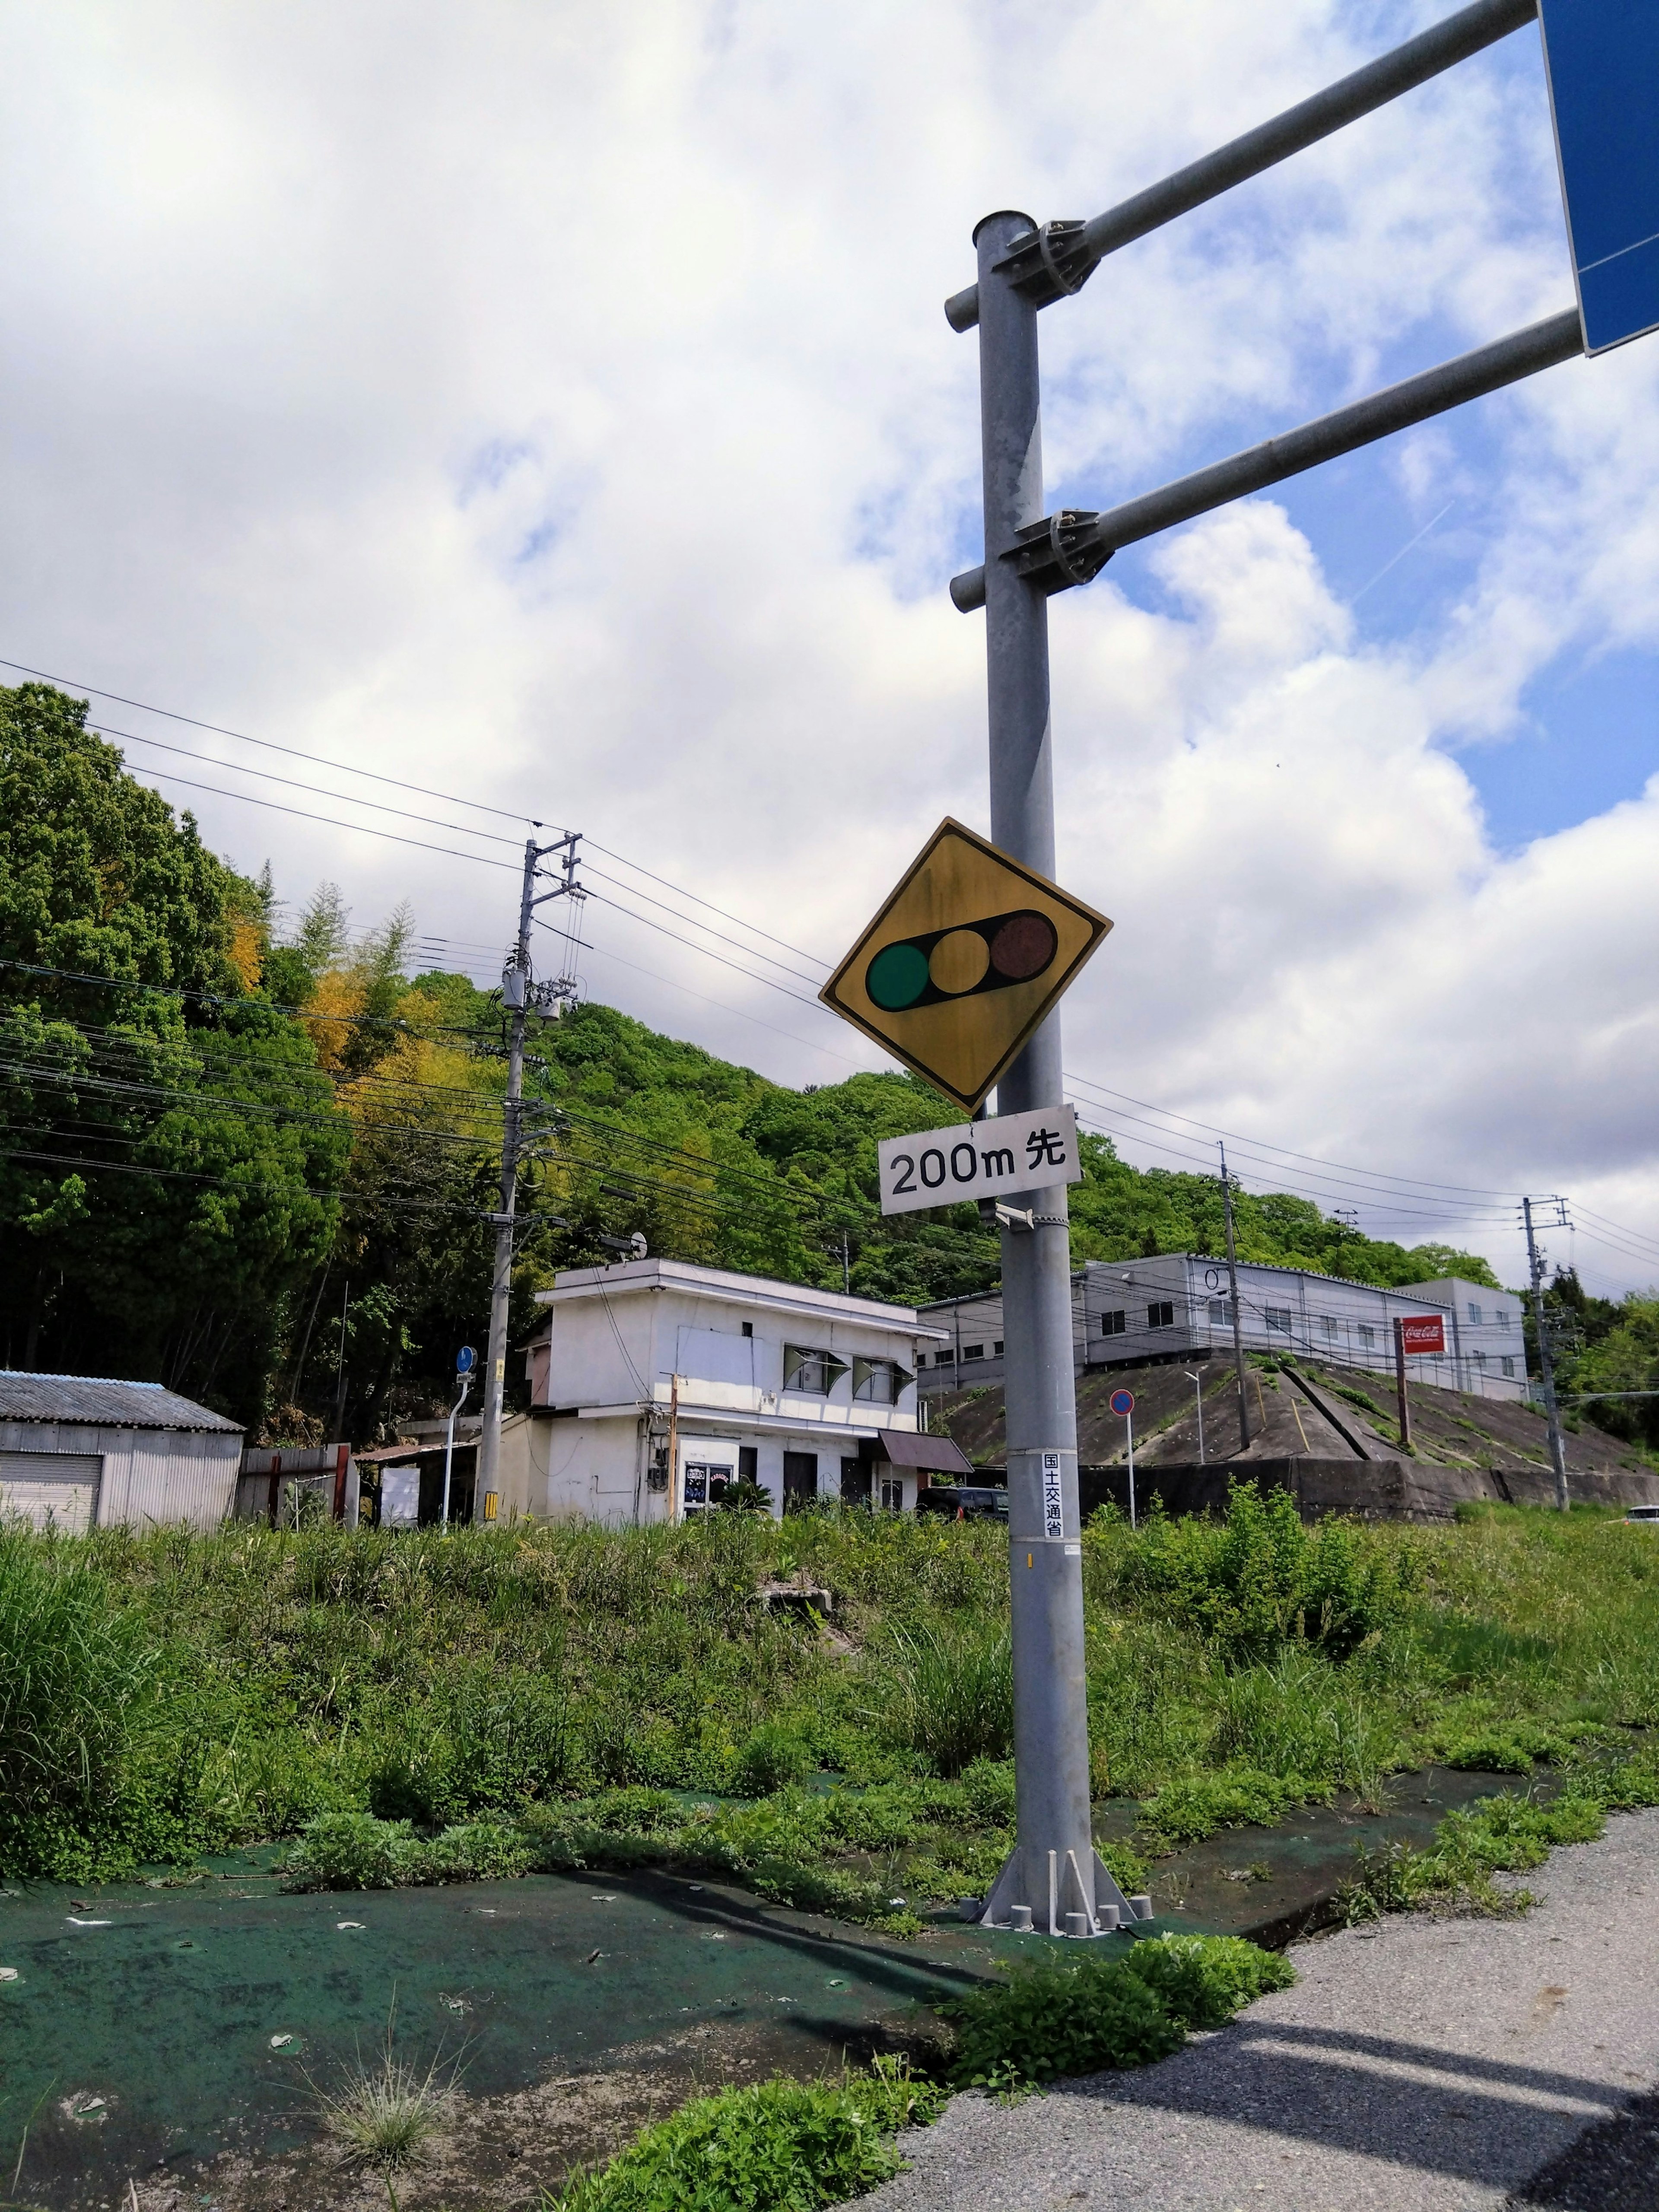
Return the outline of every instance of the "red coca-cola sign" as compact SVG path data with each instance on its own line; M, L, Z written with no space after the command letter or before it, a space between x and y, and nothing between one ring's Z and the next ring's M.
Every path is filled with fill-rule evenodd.
M1444 1322L1440 1315L1403 1317L1400 1322L1403 1351L1408 1355L1443 1355L1445 1350Z

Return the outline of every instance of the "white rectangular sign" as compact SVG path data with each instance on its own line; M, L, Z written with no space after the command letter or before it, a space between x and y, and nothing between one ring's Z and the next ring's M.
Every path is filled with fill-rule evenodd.
M1042 1496L1045 1538L1063 1539L1064 1528L1060 1454L1046 1452L1041 1455Z
M883 1140L878 1145L881 1212L892 1214L983 1198L1005 1198L1030 1190L1081 1180L1074 1109L1062 1106Z

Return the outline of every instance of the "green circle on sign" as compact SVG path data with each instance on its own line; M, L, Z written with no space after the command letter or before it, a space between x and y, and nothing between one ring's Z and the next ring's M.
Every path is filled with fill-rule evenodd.
M925 992L929 981L929 959L915 944L897 943L884 947L870 963L866 978L866 990L877 1006L887 1011L898 1011L911 1006Z

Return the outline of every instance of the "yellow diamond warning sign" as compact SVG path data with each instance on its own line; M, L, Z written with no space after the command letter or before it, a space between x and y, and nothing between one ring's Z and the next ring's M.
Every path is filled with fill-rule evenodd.
M937 830L820 994L824 1002L970 1113L979 1105L1113 925L1106 918L949 817Z

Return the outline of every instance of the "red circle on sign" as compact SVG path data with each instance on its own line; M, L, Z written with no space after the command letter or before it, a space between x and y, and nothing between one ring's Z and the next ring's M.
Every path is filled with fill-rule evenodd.
M1058 946L1057 934L1050 921L1038 913L1018 914L1002 925L990 941L991 963L1000 975L1012 981L1024 981L1038 975L1051 963Z
M1121 1416L1126 1416L1133 1412L1135 1401L1133 1394L1125 1389L1113 1392L1109 1401L1110 1411Z

